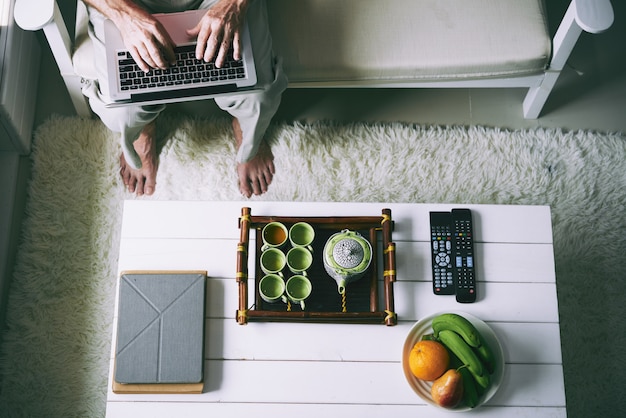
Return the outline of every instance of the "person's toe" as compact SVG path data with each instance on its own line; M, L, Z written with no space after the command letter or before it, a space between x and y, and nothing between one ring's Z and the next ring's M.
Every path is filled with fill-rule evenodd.
M137 196L142 196L144 193L144 178L141 176L137 179L135 191Z
M245 184L240 187L240 191L243 196L247 198L250 198L252 195L252 188L248 185Z
M255 173L250 173L246 179L245 178L245 182L249 185L250 192L255 195L257 195L261 194L262 187L261 184L259 176Z
M130 172L129 174L127 170L120 170L120 175L122 179L123 183L126 188L128 188L130 184Z
M269 186L272 182L273 178L273 172L269 171L271 172L266 172L264 173L265 189L267 190Z
M127 186L129 192L134 194L137 189L137 183L138 183L136 178L131 176L128 181Z
M145 182L144 189L144 193L147 195L151 195L154 193L156 184L155 180L152 178L147 178Z
M258 179L258 184L260 193L258 194L262 194L267 192L269 184L265 175L261 174Z
M249 198L250 198L253 192L250 183L247 179L248 178L240 177L239 180L239 186L240 192L244 197Z
M130 174L124 159L123 155L120 155L120 168L119 172L122 179L123 183L126 187L128 187L130 179Z
M273 159L273 154L272 157L269 162L268 165L268 167L269 175L272 176L275 174L275 165ZM271 183L271 180L270 181Z
M253 180L252 179L251 184L254 195L261 195L264 191L265 190L263 185L259 178L257 178Z

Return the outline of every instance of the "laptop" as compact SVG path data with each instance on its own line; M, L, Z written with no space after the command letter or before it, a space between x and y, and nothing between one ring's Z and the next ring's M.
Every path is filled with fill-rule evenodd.
M163 24L175 44L176 63L167 69L152 69L146 74L137 66L125 46L119 31L112 21L106 19L104 24L109 96L112 101L106 107L141 104L154 104L210 98L225 94L229 95L248 92L255 90L257 79L248 25L244 23L241 39L242 47L242 59L236 62L230 53L226 64L219 68L214 65L195 58L195 39L190 39L185 31L196 26L207 10L191 10L183 12L153 15Z

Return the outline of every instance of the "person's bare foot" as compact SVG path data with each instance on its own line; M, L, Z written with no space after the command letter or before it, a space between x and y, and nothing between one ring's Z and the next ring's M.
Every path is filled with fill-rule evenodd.
M260 195L267 192L269 184L271 183L275 172L275 167L273 161L274 157L268 144L263 140L260 145L256 156L246 163L237 163L237 171L240 191L247 199L253 195ZM233 118L232 124L238 149L243 141L242 132L238 120Z
M156 176L158 167L158 163L155 134L155 122L153 121L144 127L138 139L134 142L133 146L139 157L141 162L141 168L137 169L132 168L126 161L123 152L120 157L120 174L125 185L131 193L135 193L139 196L146 195L153 195L156 185Z

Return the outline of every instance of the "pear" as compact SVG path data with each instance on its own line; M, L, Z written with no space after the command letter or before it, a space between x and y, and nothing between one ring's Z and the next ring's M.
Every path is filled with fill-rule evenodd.
M461 373L455 369L448 369L441 377L434 381L431 390L431 395L435 403L440 406L447 408L454 408L461 400L463 396L463 381Z

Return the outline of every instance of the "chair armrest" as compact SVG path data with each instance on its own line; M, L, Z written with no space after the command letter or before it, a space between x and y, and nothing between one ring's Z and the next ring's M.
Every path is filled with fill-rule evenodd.
M23 30L36 31L41 29L53 20L55 12L56 4L56 0L16 0L14 8L14 18L16 22Z
M614 12L610 0L573 0L575 8L575 18L578 25L585 31L589 33L600 33L605 31L610 28L614 20Z
M60 10L57 0L16 0L14 11L14 18L16 22L22 29L31 31L42 30L48 42L53 55L62 75L66 75L73 74L72 57L74 46L74 40L70 36L66 25Z
M613 9L610 0L572 0L555 34L553 41L553 54L549 69L558 71L562 70L579 37L583 31L591 33L599 33L605 31L612 25L614 17Z

